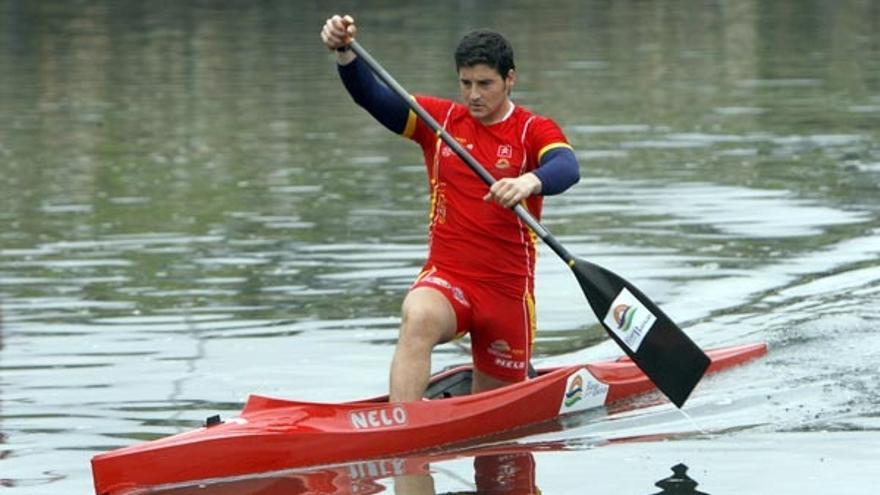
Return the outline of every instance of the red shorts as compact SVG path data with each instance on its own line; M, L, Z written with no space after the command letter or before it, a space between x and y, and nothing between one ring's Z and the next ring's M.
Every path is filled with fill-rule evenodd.
M524 283L520 296L514 296L508 291L501 291L489 284L455 276L427 265L410 288L429 287L443 294L453 307L456 317L456 339L470 333L474 366L482 372L496 378L508 381L521 381L526 379L536 324L535 320L534 299L530 288Z

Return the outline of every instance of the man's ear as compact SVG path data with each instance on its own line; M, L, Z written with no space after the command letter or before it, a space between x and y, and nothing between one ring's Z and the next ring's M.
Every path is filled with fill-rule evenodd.
M517 79L517 74L515 69L510 69L507 76L506 80L507 86L508 84L507 90L509 96L516 81Z

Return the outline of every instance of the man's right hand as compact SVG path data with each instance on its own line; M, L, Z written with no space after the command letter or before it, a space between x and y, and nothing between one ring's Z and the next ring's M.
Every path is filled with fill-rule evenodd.
M354 19L349 15L339 16L341 15L335 15L327 19L321 33L321 38L323 42L328 49L335 50L346 47L353 41L356 31L356 27Z

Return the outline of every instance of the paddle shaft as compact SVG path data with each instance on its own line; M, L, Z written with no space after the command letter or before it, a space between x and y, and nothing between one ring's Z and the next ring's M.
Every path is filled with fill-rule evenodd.
M351 48L389 88L402 98L415 113L489 186L496 182L495 178L416 101L366 50L353 40L350 45ZM574 262L574 256L520 203L511 208L529 227L540 238L565 262L571 266Z

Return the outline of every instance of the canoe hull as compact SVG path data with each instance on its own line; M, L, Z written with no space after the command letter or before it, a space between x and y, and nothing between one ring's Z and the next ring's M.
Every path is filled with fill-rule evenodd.
M91 461L97 495L121 494L145 486L242 475L300 467L323 465L411 453L499 434L556 418L563 415L598 407L654 389L653 385L628 358L614 361L541 370L538 377L512 386L477 394L410 402L389 403L386 396L339 404L331 404L291 401L255 395L250 397L241 414L216 425L97 455ZM744 362L767 353L764 343L708 351L713 361L709 371L718 371ZM444 372L432 378L432 384L453 383L470 370L464 365ZM462 389L460 383L448 389Z

